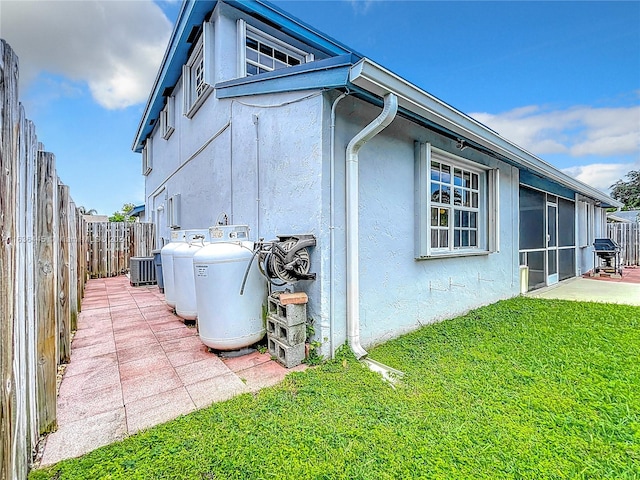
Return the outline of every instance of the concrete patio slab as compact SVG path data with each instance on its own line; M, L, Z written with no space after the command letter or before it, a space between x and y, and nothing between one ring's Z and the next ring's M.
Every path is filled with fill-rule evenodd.
M59 398L57 405L57 419L59 425L65 425L80 420L95 416L98 414L119 409L122 405L122 389L119 381L117 384L108 386L94 391L89 396L86 391L76 395L64 395Z
M58 430L47 437L40 465L46 465L81 455L140 431L242 393L254 392L280 382L290 371L271 360L269 354L255 353L235 358L223 359L212 353L200 341L195 327L187 325L169 309L156 286L132 287L127 276L90 280L87 284L76 333L72 345L71 357L60 386L57 407ZM291 370L305 369L304 365Z
M58 430L47 437L47 440L42 458L41 465L47 465L55 463L63 459L81 456L99 447L122 439L127 436L125 408L121 406L115 410L93 415L94 416L65 424L58 424Z
M622 280L616 282L608 281L602 281L597 278L591 278L579 277L567 280L552 286L530 292L526 295L535 298L560 299L624 304L631 305L640 306L640 283L632 282L627 283L623 274Z
M231 371L220 376L205 380L186 386L187 391L195 404L198 408L202 408L216 402L227 400L239 394L247 392L246 386L242 380Z
M195 405L184 385L172 390L159 393L156 395L131 402L126 405L127 421L128 434L132 434L144 429L169 421L197 409Z

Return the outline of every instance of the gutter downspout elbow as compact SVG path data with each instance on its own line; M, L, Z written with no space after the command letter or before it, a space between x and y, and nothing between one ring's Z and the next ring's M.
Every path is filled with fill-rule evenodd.
M346 212L346 277L347 289L346 293L347 329L348 342L357 359L364 358L368 354L360 344L359 285L359 178L358 166L359 162L359 150L370 140L390 124L396 116L398 107L398 100L396 94L389 93L384 96L384 107L380 115L353 137L346 149L346 185L345 190Z

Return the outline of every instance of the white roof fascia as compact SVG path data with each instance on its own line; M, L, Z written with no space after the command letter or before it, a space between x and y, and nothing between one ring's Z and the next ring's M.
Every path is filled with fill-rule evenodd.
M195 5L195 1L187 1L182 2L179 13L162 60L149 95L146 105L137 129L136 136L132 145L132 150L136 151L137 146L141 144L144 140L141 135L145 125L149 120L150 114L154 99L162 93L160 90L164 79L167 74L167 69L171 59L175 54L179 41L180 37L184 30L186 21L189 17Z
M350 82L382 98L388 92L394 92L398 97L399 106L493 151L532 171L540 174L560 184L594 199L621 208L623 204L613 199L604 193L565 174L543 160L506 139L474 119L452 107L367 58L363 58L350 69Z

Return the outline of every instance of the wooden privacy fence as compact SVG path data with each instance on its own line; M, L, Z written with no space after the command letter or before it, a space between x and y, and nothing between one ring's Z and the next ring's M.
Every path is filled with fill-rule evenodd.
M57 366L69 362L72 331L77 328L77 320L87 278L117 275L128 270L130 256L150 256L154 245L154 225L142 223L87 223L69 195L69 187L59 181L55 167L55 156L38 143L34 124L26 118L24 109L18 101L18 58L6 42L0 38L0 373L0 479L25 479L40 435L56 429L56 390Z
M640 265L640 223L609 223L607 226L608 237L618 243L621 248L621 263L624 265Z
M55 168L55 157L38 144L34 124L25 117L24 107L17 102L18 58L7 43L0 39L0 369L2 376L0 396L0 479L25 479L39 435L56 429L56 383L57 365L68 362L70 351L70 332L75 329L86 277L86 226L70 196L68 187L59 182Z
M154 248L154 225L150 223L104 222L88 222L87 227L88 257L87 262L90 278L100 278L114 276L124 273L128 270L130 257L150 257Z

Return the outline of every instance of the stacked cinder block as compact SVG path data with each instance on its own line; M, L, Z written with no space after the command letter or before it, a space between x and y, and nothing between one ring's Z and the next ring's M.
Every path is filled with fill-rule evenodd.
M269 352L277 361L287 368L291 368L300 364L305 357L306 323L306 305L308 301L307 295L303 292L289 293L277 292L268 297L267 336Z

